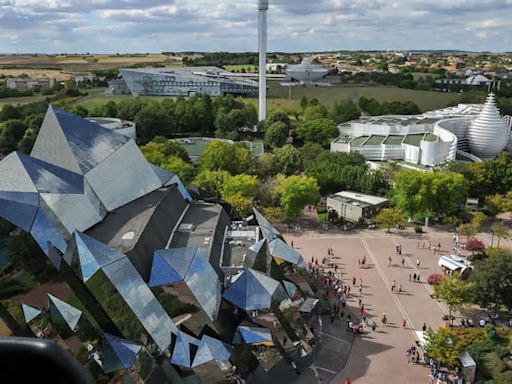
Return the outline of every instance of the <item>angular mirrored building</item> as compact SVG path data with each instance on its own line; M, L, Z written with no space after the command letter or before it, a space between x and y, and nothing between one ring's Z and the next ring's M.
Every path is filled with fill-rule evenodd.
M107 373L114 372L121 369L126 369L130 368L135 364L138 353L142 350L142 345L104 332L103 337L103 351L104 355L103 360L103 370Z
M0 216L29 234L46 257L40 260L68 289L63 297L48 294L51 324L59 337L79 339L82 344L103 339L104 359L97 353L84 364L102 364L108 374L122 370L129 372L142 370L143 353L152 370L154 358L165 354L173 365L191 369L203 380L223 381L230 365L231 353L229 345L238 324L251 316L254 323L270 320L278 338L284 331L277 318L278 304L289 301L279 273L269 276L272 268L284 269L304 266L300 255L286 244L278 230L258 212L254 211L253 226L233 220L218 202L194 201L177 175L150 164L145 160L133 139L54 107L49 107L30 156L14 152L0 161ZM29 323L34 333L41 331L34 320L47 315L38 310L45 305L27 300L33 306L21 305L23 326ZM244 240L233 240L233 259L240 258L240 266L222 265L227 236L245 235ZM257 318L244 311L256 311L265 316ZM257 265L260 272L249 268ZM244 310L234 312L234 306ZM233 283L226 288L226 281Z
M267 309L270 308L274 299L280 302L288 297L279 282L260 272L250 269L245 269L242 273L232 278L232 282L226 289L223 295L224 299L229 301L239 308L246 311L253 310Z
M244 79L235 76L234 74L217 67L173 67L171 68L152 68L120 69L120 72L130 91L134 95L157 96L194 96L198 95L221 96L228 94L242 95L258 93L258 83L252 80Z
M159 250L155 252L149 286L154 287L176 283L183 282L193 296L194 300L212 322L217 316L221 300L221 286L217 274L202 251L198 248L171 248L173 249Z

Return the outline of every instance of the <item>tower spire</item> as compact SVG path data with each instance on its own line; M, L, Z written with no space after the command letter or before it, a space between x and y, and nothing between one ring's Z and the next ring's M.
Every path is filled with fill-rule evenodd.
M267 0L258 0L258 39L259 61L259 121L266 119L266 65L267 43L267 12L269 5Z

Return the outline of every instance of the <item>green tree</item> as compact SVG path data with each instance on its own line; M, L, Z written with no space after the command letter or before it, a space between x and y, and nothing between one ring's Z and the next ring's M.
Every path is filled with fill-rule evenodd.
M223 198L224 200L233 206L238 213L239 215L244 216L248 215L251 213L252 209L252 204L251 200L245 197L240 194L232 194L234 195L229 195Z
M5 155L15 150L19 142L24 136L25 132L28 128L24 121L15 119L5 121L1 130L0 137L0 152Z
M250 150L242 143L231 144L223 141L212 141L208 145L198 161L199 170L225 170L232 174L245 173L252 169L253 162Z
M324 146L324 147L328 147L333 139L339 136L339 131L336 124L333 120L327 119L317 119L313 120L309 120L304 123L297 129L297 133L299 137L305 142L311 142L318 143Z
M256 176L244 174L241 174L228 178L222 188L222 195L224 199L226 196L238 194L242 196L247 198L252 197L255 195L258 181Z
M196 176L192 184L208 193L212 196L216 197L220 197L222 190L224 186L232 176L228 172L224 170L203 170Z
M437 361L444 365L455 367L459 365L459 358L466 346L463 340L459 336L456 330L452 328L444 328L440 327L435 331L429 328L425 333L426 344L425 345L425 352Z
M346 99L339 102L335 102L330 114L331 119L338 124L353 120L360 119L361 114L355 103L350 99Z
M387 232L389 233L391 227L403 223L405 220L403 216L399 210L392 208L385 208L380 211L376 217L376 223L383 224L387 226Z
M308 106L308 99L304 95L301 99L300 104L300 109L301 107L302 111L306 111L305 110Z
M150 104L145 106L135 115L134 120L137 126L137 133L140 139L144 141L149 141L155 136L159 135L168 137L167 136L171 135L173 128L172 122L168 115L163 111L159 105L155 103Z
M394 188L392 192L392 197L395 204L405 215L421 218L449 215L457 211L464 203L468 187L468 183L461 174L449 172L436 172L426 173L410 170L403 170L397 174L394 180Z
M498 236L498 240L497 247L501 246L500 245L500 241L502 238L505 239L509 238L509 230L507 227L500 223L495 223L490 228L492 235L491 247L493 247L494 243L494 236Z
M304 207L309 204L315 204L318 200L320 198L319 189L316 179L312 177L300 176L290 176L283 181L281 189L280 203L285 215L287 219L295 219L299 218Z
M282 173L288 176L300 173L303 169L302 158L301 152L297 149L291 145L287 144L280 148L274 150L274 158L273 167L276 173Z
M484 308L492 306L497 310L504 305L509 309L512 308L512 251L500 248L492 248L487 250L487 258L475 264L475 268L469 279L472 288L471 293L474 302Z
M470 287L460 276L456 274L451 274L453 275L443 277L438 284L434 285L434 290L437 297L448 305L449 309L449 315L451 319L453 309L454 310L464 303L469 301L468 299L469 291Z
M269 126L265 131L265 145L273 149L283 147L281 146L285 145L290 133L289 127L284 123L278 121Z
M486 220L486 218L485 214L481 212L478 212L474 214L471 221L471 225L473 226L475 233L478 233Z
M3 122L9 120L15 119L19 119L23 117L20 108L15 106L11 104L4 104L0 112L0 122Z
M290 120L288 114L283 111L278 110L271 113L267 118L265 122L266 127L269 127L278 122L285 124L289 129L290 127Z
M307 121L319 119L324 119L328 117L329 113L328 109L323 105L319 104L314 104L313 100L311 100L307 108L305 109L304 114L304 120Z
M485 197L485 202L499 212L508 212L512 211L512 190L504 194L496 194L489 196Z
M323 146L317 143L311 142L307 142L299 149L302 155L304 167L307 168L315 164L324 154L329 153Z
M185 161L181 158L177 156L170 156L164 160L164 162L160 165L162 168L174 173L184 182L188 183L193 180L195 170L193 165Z

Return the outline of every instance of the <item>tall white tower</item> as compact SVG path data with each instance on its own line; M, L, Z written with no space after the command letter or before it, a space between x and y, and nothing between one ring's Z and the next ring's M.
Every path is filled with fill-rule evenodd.
M258 39L259 61L259 120L261 121L266 118L266 73L267 39L267 12L269 5L267 0L258 0Z

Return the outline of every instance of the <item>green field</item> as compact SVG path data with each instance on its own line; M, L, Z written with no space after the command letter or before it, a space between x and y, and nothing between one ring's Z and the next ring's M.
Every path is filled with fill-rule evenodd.
M424 111L445 107L450 103L458 101L459 95L452 93L446 93L405 89L387 86L350 86L337 83L332 87L305 87L299 86L291 87L291 99L289 99L289 88L281 86L278 81L268 81L268 111L281 110L292 110L298 108L300 101L304 95L309 99L316 98L322 103L330 107L337 101L349 98L356 100L360 97L375 98L378 102L391 101L413 101ZM103 88L87 90L89 94L76 103L87 108L113 101L117 102L123 100L131 99L132 95L105 96ZM37 101L44 100L46 96L33 96L29 97L10 98L0 99L0 104L22 104ZM159 101L166 99L167 97L141 96L138 98ZM246 99L257 106L258 101L256 97Z
M244 64L240 65L225 65L224 67L226 71L237 72L241 72L242 68L243 70L244 68L246 73L257 73L258 71L258 66L254 65L247 64Z
M291 96L292 100L288 100L289 92L289 87L283 87L276 81L270 81L267 83L269 88L268 95L272 103L279 103L286 108L292 108L297 106L301 98L305 96L309 99L316 98L322 103L328 106L332 106L336 100L337 101L348 98L356 100L363 96L369 98L373 98L380 102L401 101L401 102L412 101L416 103L422 111L432 110L444 107L453 102L457 101L459 97L458 94L406 89L388 86L353 86L336 83L333 87L300 87L302 86L291 87Z

